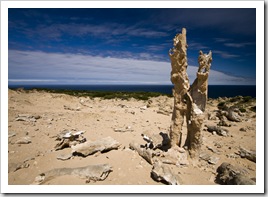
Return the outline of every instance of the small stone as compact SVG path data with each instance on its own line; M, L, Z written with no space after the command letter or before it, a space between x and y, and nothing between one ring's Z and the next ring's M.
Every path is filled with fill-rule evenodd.
M69 159L74 155L70 154L60 154L62 155L58 155L57 158L57 159L62 160L68 160Z
M213 164L217 164L217 163L219 160L219 158L217 157L211 156L208 161L208 163Z
M16 136L16 133L15 132L11 132L8 134L8 138Z
M189 161L185 159L183 161L182 159L179 163L181 164L179 165L188 166L189 165Z
M31 143L31 141L30 137L23 137L21 138L17 141L14 143L19 144L27 144Z
M186 152L184 148L180 147L178 147L178 151L181 153L185 153Z
M239 130L243 132L246 132L248 130L245 128L240 128Z

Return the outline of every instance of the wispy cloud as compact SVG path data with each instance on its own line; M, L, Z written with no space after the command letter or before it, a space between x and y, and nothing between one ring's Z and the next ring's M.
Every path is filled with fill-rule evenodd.
M207 49L209 48L202 43L197 42L193 42L189 41L188 43L188 47L192 49L196 49L201 50Z
M245 43L225 43L223 44L228 47L241 48L249 45L253 45L256 43L251 42L247 42Z
M232 40L229 38L222 38L218 37L220 38L214 38L213 40L216 42L228 42Z
M237 58L241 57L239 56L241 55L231 54L225 51L215 50L213 50L213 54L217 54L221 56L221 57L225 59Z
M9 50L9 65L8 67L9 81L14 83L19 81L31 83L45 81L49 83L66 84L66 83L79 84L98 84L102 83L111 84L171 84L170 80L170 74L171 66L169 62L161 62L157 61L121 58L104 57L88 55L49 53L34 51L27 51ZM232 76L215 70L211 70L210 80L210 84L243 84L243 85L252 83L241 77ZM192 66L188 66L188 74L192 83L195 78L197 67Z
M130 36L134 37L157 38L164 37L168 35L165 31L155 30L149 28L139 27L135 25L126 26L126 25L115 23L90 24L72 23L43 24L35 27L30 28L20 24L20 20L15 23L10 25L10 28L13 28L30 38L37 38L42 40L49 39L56 40L60 40L62 36L71 35L69 36L80 37L91 36L109 40L112 37L123 37Z

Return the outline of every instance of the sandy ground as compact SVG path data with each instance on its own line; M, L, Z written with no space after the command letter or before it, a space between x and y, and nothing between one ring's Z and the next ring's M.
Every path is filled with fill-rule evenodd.
M168 133L171 122L171 113L165 114L159 113L159 109L163 108L172 113L173 99L163 96L151 99L150 106L146 108L148 101L139 101L132 99L128 101L117 99L109 100L82 98L65 95L33 91L29 93L18 91L9 90L8 117L9 136L8 159L9 164L8 185L25 185L32 184L38 175L55 168L72 168L98 164L110 164L113 170L105 180L87 183L84 179L70 175L59 176L44 183L50 185L63 185L67 184L72 185L92 184L109 185L149 185L166 184L152 179L151 174L152 166L141 157L136 151L129 149L129 143L134 141L142 145L146 144L141 135L145 131ZM250 178L256 177L256 164L236 154L241 147L251 150L256 150L256 113L248 110L242 118L242 122L229 122L232 126L226 128L230 131L227 137L217 135L210 133L204 128L202 150L220 159L216 164L210 164L206 161L199 159L194 161L188 158L189 164L182 167L170 165L171 170L180 176L180 184L187 185L215 185L216 170L223 161L246 169ZM56 151L54 147L58 142L54 137L64 130L86 131L83 135L87 140L93 141L110 136L121 144L118 149L92 155L85 157L75 156L65 161L57 159L57 155L70 153L71 147ZM28 114L40 117L34 121L15 121L19 114ZM216 110L220 99L208 100L207 110L213 114L213 110ZM23 137L29 137L31 142L27 144L20 144L16 143ZM133 132L114 132L115 128L132 128ZM206 119L203 124L215 125L220 121L216 119L210 120ZM186 124L183 126L183 142L186 135ZM25 165L20 169L15 168L21 164ZM243 127L247 131L240 131ZM211 148L217 152L212 152Z

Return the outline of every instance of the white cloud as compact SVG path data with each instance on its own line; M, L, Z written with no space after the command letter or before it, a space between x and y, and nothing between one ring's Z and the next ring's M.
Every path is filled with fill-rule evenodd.
M225 43L224 45L229 47L240 48L250 45L254 45L256 43L251 42L247 42L245 43Z
M62 24L59 23L50 25L43 24L35 27L36 28L28 28L22 25L20 21L15 22L17 23L11 22L11 27L30 37L35 37L39 39L41 38L45 39L60 40L63 35L69 35L77 37L91 36L101 38L106 40L110 42L119 42L111 39L115 37L119 39L120 37L125 39L129 36L138 37L155 38L165 37L169 35L164 31L159 31L149 28L140 27L136 25L127 25L116 23L92 24L78 24L74 23Z
M217 50L213 50L213 54L218 54L223 58L225 59L236 58L240 57L240 55L232 54L229 53L224 51Z
M9 74L9 83L21 82L36 83L43 82L61 84L171 84L170 77L171 66L169 62L163 62L148 60L144 60L108 57L93 56L89 55L73 54L49 53L34 51L27 51L9 50L9 64L8 68ZM243 85L252 84L253 82L240 77L231 76L215 70L212 70L209 78L209 84L226 84ZM191 83L195 79L197 67L192 66L188 66L188 73Z

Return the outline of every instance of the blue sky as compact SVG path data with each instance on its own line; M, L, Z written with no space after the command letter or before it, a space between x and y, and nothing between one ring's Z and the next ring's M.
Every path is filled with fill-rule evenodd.
M186 8L179 9L149 8L138 9L130 8L120 8L58 9L35 8L31 9L17 8L9 8L8 13L8 53L9 57L8 64L8 74L9 84L148 84L171 84L170 79L171 64L167 53L172 46L174 37L184 26L187 30L188 54L188 75L192 83L197 72L199 49L206 53L212 50L213 60L208 84L220 85L256 85L256 8Z

